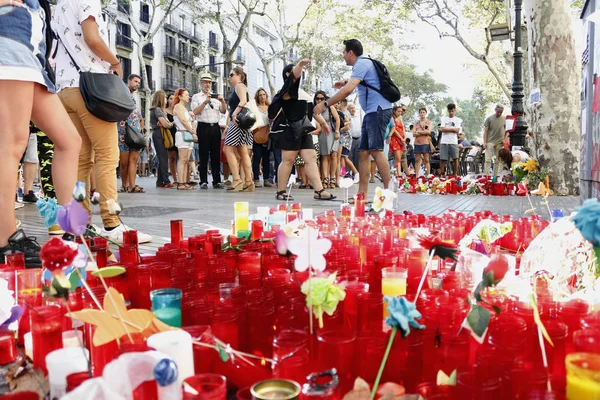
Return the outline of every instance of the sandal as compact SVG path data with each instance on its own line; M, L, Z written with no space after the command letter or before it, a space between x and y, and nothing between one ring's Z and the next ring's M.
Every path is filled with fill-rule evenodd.
M327 189L324 188L318 191L314 191L315 196L313 198L317 200L333 200L337 197L330 193L329 192L329 197L322 197L323 192Z
M233 187L233 182L231 186L227 188L227 192L239 192L243 190L243 184L244 182L240 180L238 184L234 186Z
M255 190L255 184L253 181L249 184L244 186L243 187L242 191L245 192L254 192Z
M145 192L141 186L136 185L128 192L131 193L145 193Z
M293 201L293 200L292 196L287 194L285 189L282 191L278 191L276 194L276 199L282 201Z
M329 188L329 178L323 178L322 180L322 184L323 188Z
M337 184L337 180L336 178L332 178L330 179L329 188L332 189L336 189L338 187Z
M194 188L186 184L178 184L177 186L177 190L194 190Z
M129 188L125 186L122 186L120 190L117 192L121 193L125 193L129 192Z

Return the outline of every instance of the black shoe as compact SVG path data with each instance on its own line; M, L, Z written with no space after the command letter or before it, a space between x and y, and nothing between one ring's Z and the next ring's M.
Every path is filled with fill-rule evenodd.
M21 252L25 254L25 264L26 268L41 268L42 264L39 257L39 253L41 248L35 237L27 237L22 229L19 229L8 239L9 245L1 249L2 256L8 252L6 251Z
M31 203L35 203L37 202L39 198L36 196L32 190L30 190L27 194L23 196L23 202Z
M216 189L224 189L225 187L226 186L221 183L215 183L217 184L213 184L213 188Z

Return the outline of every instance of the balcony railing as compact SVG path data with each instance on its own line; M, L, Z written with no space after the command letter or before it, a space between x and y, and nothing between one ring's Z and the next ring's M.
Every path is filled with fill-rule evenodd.
M152 43L149 43L142 48L142 52L144 56L150 57L154 57L154 49Z
M116 44L117 46L125 48L129 50L132 50L133 48L131 39L123 35L117 34L116 39Z
M170 23L164 23L163 27L164 27L165 30L169 30L173 32L179 32L179 29L174 25Z
M162 89L165 90L175 90L183 86L181 84L178 80L171 78L164 78L162 84Z
M201 42L202 44L202 40L199 32L195 32L197 33L192 33L192 34L189 38L190 40L200 44Z
M209 48L213 49L218 51L219 49L218 43L216 39L217 38L210 38L209 41Z
M179 56L179 60L183 63L188 64L193 64L193 58L190 52L180 52Z
M141 11L140 12L140 21L141 21L145 23L149 23L150 21L150 16L149 12Z
M165 58L169 58L174 60L179 61L179 55L177 49L174 47L166 46L164 50L164 56Z
M190 39L193 37L191 28L189 25L185 24L184 23L183 27L180 27L179 32L181 35L189 39Z
M218 66L214 64L209 64L208 71L209 69L209 72L216 74L218 73Z

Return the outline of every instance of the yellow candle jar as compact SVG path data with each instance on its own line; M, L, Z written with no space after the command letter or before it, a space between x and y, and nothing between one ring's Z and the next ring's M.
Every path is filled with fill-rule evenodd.
M382 294L385 296L396 297L401 296L406 294L407 280L407 269L391 268L383 268L381 274L382 272ZM384 317L390 316L387 310L387 303L384 302Z
M236 235L240 231L249 231L249 206L248 202L234 202L234 226L235 230L234 235Z
M589 353L573 353L566 356L567 386L567 400L600 400L600 355Z

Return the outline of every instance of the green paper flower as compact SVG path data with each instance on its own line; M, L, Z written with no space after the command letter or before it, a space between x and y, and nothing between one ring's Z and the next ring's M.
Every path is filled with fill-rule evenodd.
M312 307L312 310L315 316L319 321L319 327L323 329L323 312L330 316L333 315L340 301L344 300L346 294L343 288L335 284L336 273L334 273L327 277L319 277L311 278L303 283L301 289L302 293L306 295L306 303L308 307Z

